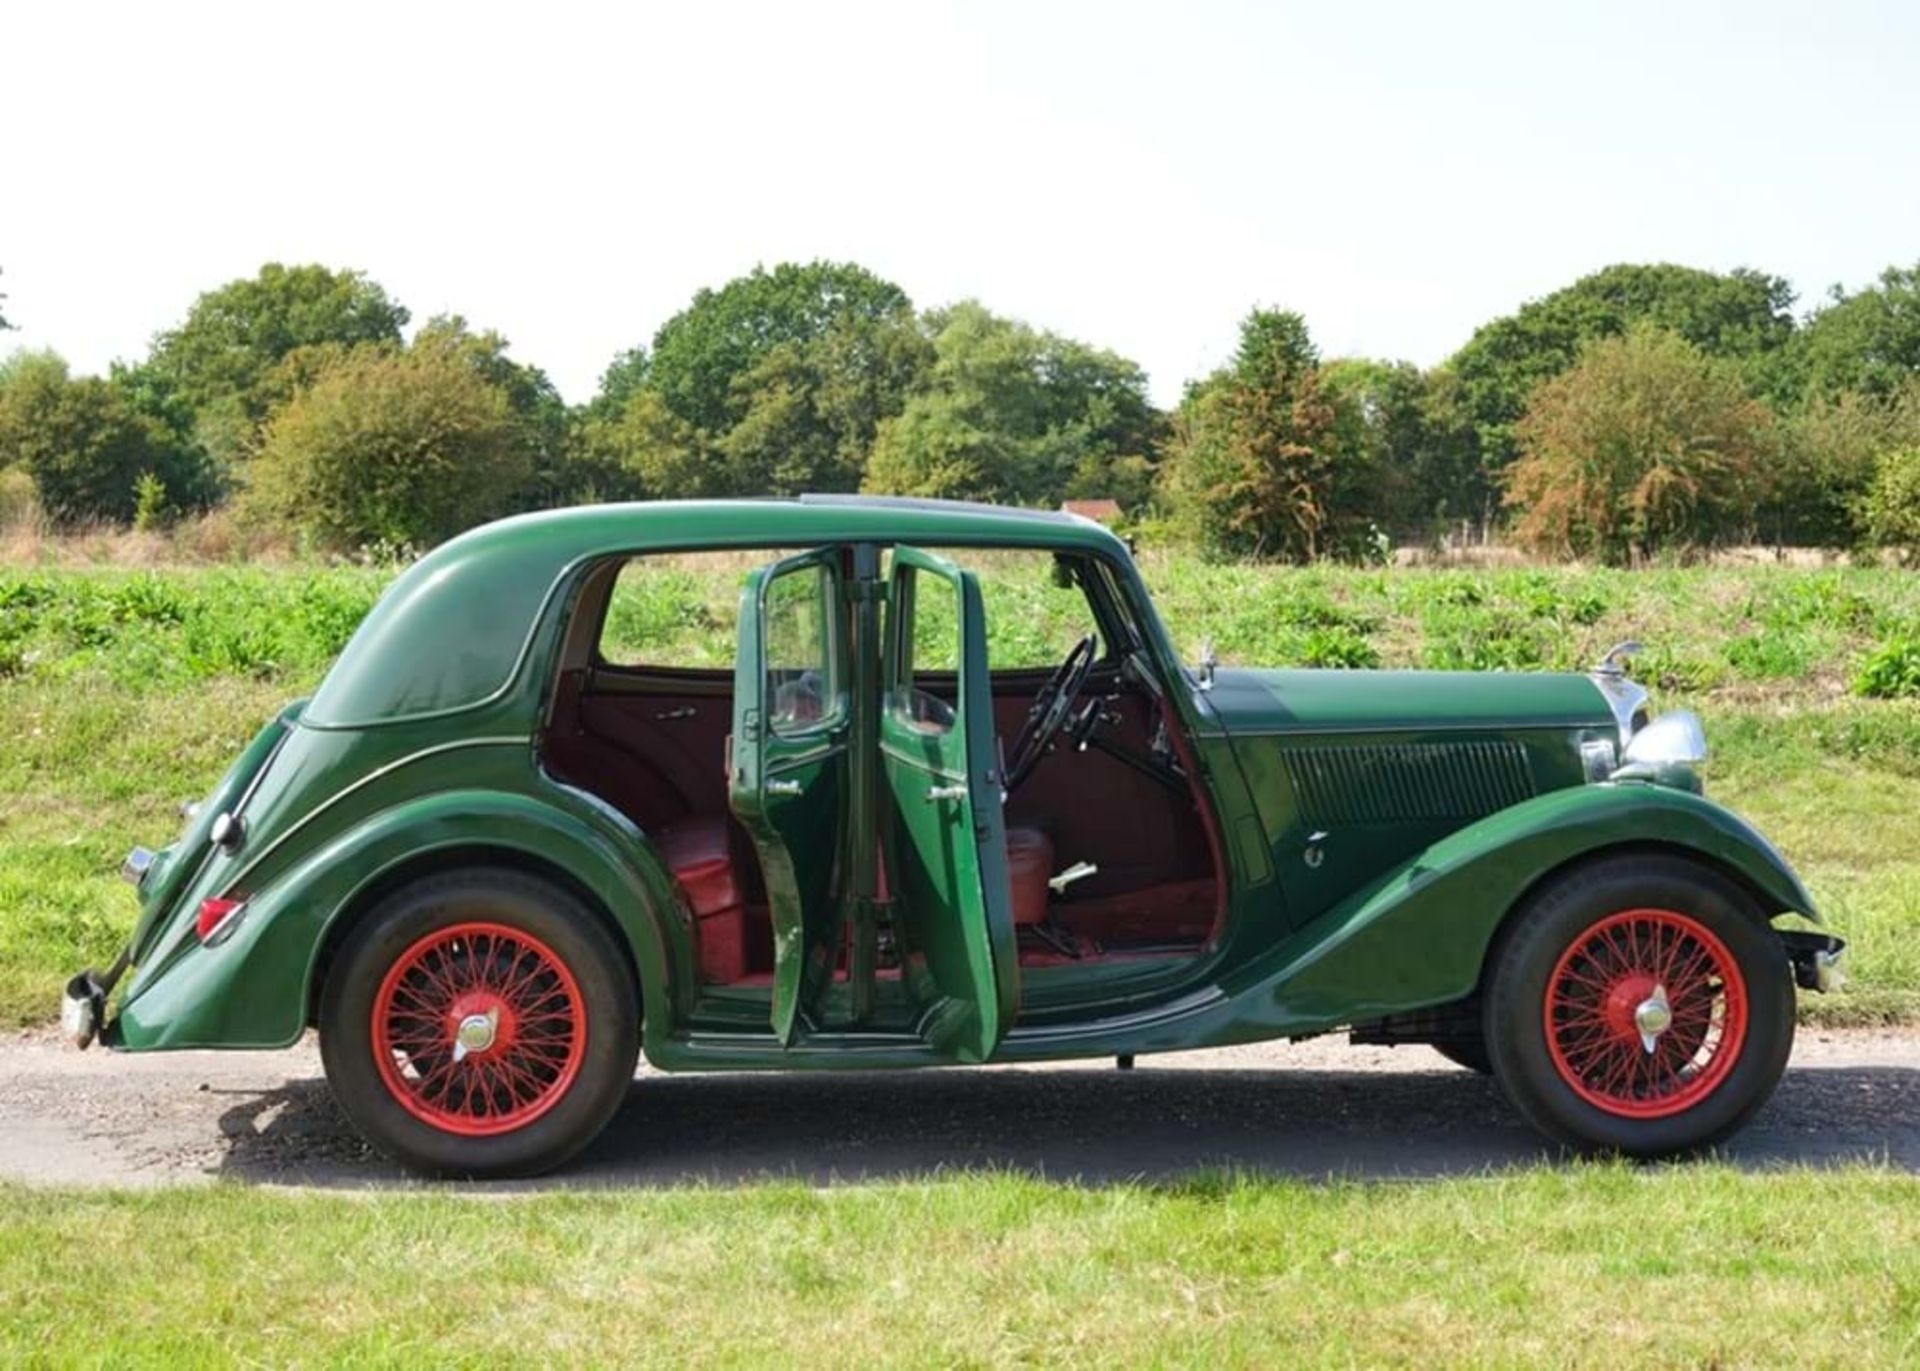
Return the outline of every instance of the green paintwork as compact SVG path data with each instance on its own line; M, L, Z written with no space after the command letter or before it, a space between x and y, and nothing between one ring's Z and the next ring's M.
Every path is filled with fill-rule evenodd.
M1004 861L1005 840L993 747L983 603L977 579L945 560L905 546L895 550L886 687L880 730L882 769L891 803L889 870L895 883L909 987L924 1009L920 1032L934 1052L972 1063L988 1059L1013 1021L1019 999L1019 975ZM911 718L913 606L935 595L953 596L960 638L958 702L950 729L935 732Z
M1236 733L1369 732L1392 729L1433 730L1458 728L1575 727L1592 723L1607 724L1611 717L1603 696L1588 676L1544 673L1238 669L1218 669L1211 694Z
M842 635L834 631L826 648L830 702L819 721L800 728L779 728L769 724L767 620L769 590L786 577L824 577L836 603L841 596L832 552L811 552L753 571L742 590L736 665L729 800L733 812L753 839L768 892L775 959L770 1015L774 1033L784 1047L799 1034L802 1005L813 1000L830 973L835 932L840 818L846 786L849 711L838 686L844 676Z
M284 1046L307 1027L336 940L382 891L436 865L508 860L571 883L617 929L642 993L646 1055L663 1069L901 1066L1172 1050L1306 1032L1455 1000L1473 990L1500 922L1544 876L1600 851L1656 847L1692 853L1740 878L1768 912L1815 913L1804 887L1761 836L1706 798L1685 770L1630 783L1586 784L1579 745L1618 737L1603 696L1584 676L1218 671L1208 687L1179 663L1124 546L1102 528L1070 517L918 502L836 499L603 506L520 517L474 531L437 549L393 583L314 696L268 723L147 877L108 1041L127 1049ZM569 613L587 571L611 556L718 547L815 553L844 577L842 627L873 642L879 622L878 548L958 600L963 635L956 730L930 737L882 706L897 681L839 678L851 695L814 736L768 737L759 596L771 575L752 580L755 665L743 636L739 706L760 709L761 738L737 719L731 800L761 847L783 846L791 871L776 992L718 994L698 981L687 911L650 838L613 807L548 775L536 747ZM1143 664L1163 683L1215 817L1228 886L1223 928L1201 954L1017 973L1005 901L1004 843L991 730L966 726L989 712L984 621L972 576L903 546L1047 548L1104 563L1142 631ZM836 873L829 853L871 852L871 836L832 834L842 813L885 829L893 914L911 961L901 980L822 984L836 896L857 929L882 903L867 866ZM203 948L193 936L193 910L209 895L248 894L248 911L226 943ZM211 844L214 818L238 807L245 839L231 851ZM767 779L799 781L799 801L767 795ZM933 783L967 786L964 800L927 801ZM866 744L879 754L877 779L850 754Z

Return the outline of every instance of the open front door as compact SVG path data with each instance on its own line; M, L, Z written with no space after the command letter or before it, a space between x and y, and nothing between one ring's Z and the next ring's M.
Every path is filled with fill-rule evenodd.
M937 557L907 547L894 550L880 745L890 823L889 864L893 910L909 990L924 1007L920 1031L931 1045L961 1061L982 1061L991 1055L1014 1018L1019 998L1017 949L1012 918L981 593L974 576ZM934 691L915 684L930 673L940 673Z
M837 553L829 548L790 558L751 573L742 593L728 785L731 810L754 841L767 889L775 952L771 1024L783 1045L794 1042L802 1022L802 1011L831 979L838 941L843 817L846 813L848 724L847 660Z

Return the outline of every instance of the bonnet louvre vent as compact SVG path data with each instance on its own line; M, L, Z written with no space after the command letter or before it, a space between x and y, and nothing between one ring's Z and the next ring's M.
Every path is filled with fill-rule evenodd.
M1285 763L1304 821L1315 827L1428 819L1469 819L1487 815L1533 796L1534 790L1523 747L1503 740L1439 743L1337 745L1289 749Z

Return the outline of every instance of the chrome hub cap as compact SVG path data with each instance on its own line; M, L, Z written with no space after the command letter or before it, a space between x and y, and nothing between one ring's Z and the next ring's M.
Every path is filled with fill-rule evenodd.
M1650 1055L1655 1052L1660 1036L1672 1026L1673 1015L1664 985L1656 985L1650 996L1639 1004L1634 1011L1634 1024L1645 1052Z
M484 1014L469 1014L460 1021L455 1036L454 1060L459 1063L468 1055L485 1052L493 1046L496 1038L499 1014L498 1009L492 1009Z

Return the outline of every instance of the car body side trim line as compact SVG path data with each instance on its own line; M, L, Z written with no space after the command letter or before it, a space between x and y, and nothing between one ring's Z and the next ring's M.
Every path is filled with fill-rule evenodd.
M506 746L529 746L529 739L521 736L490 736L464 739L431 746L403 756L370 771L315 805L276 836L274 840L254 855L243 867L231 874L226 885L239 886L257 866L322 813L353 793L403 768L428 757L471 748Z

